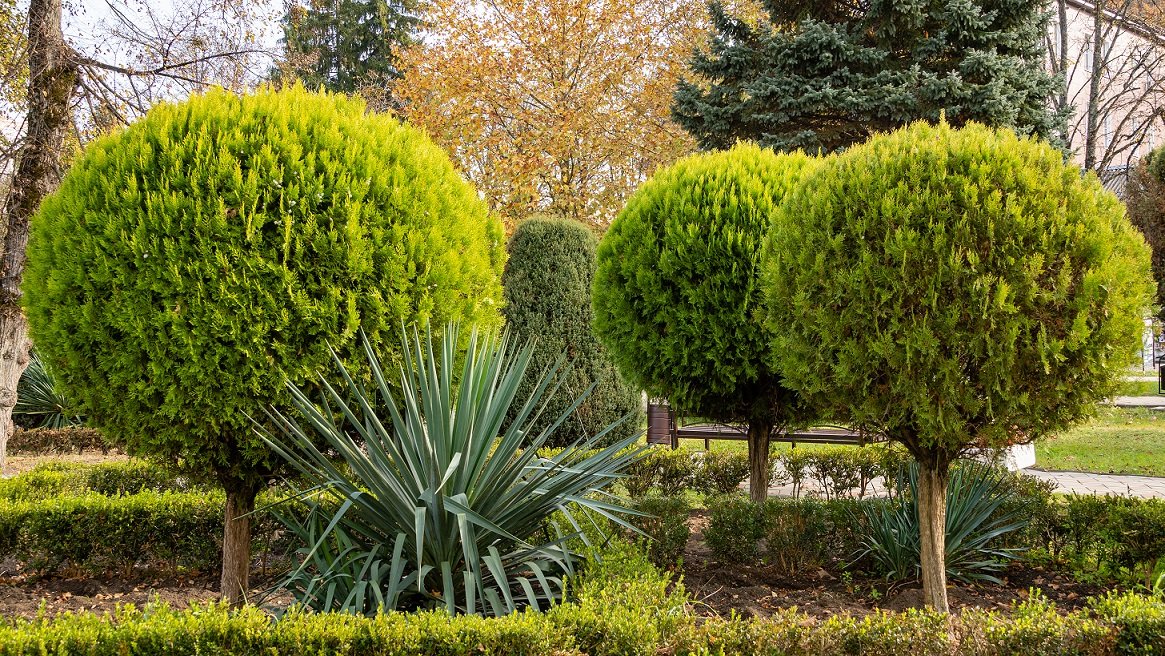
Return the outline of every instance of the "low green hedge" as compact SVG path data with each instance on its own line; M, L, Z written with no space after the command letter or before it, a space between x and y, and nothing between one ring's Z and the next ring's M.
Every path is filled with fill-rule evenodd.
M143 491L188 491L202 488L160 466L139 459L126 461L90 464L86 463L54 462L41 463L31 470L9 479L0 480L0 500L13 501L31 501L67 495L78 495L92 492L105 495L131 494Z
M126 606L108 618L85 613L10 622L0 626L0 655L152 656L165 654L308 655L425 655L626 656L672 655L889 656L973 655L980 656L1140 654L1146 656L1165 654L1158 619L1165 608L1163 600L1128 595L1109 599L1095 610L1061 614L1037 596L1006 613L971 609L955 617L918 609L899 613L878 611L861 618L842 615L819 621L789 608L765 619L697 618L688 607L682 586L648 569L642 559L621 557L604 561L602 576L591 574L578 586L576 598L545 613L529 611L498 619L447 616L438 612L385 614L371 619L347 615L290 612L277 621L254 606L232 611L221 605L197 606L182 612L158 605L139 610Z

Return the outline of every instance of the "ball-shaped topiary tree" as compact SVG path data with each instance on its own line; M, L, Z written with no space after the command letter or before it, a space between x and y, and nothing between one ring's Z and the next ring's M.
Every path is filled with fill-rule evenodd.
M594 334L592 328L591 288L594 276L598 238L578 221L532 218L520 223L508 243L508 259L502 279L505 300L504 311L507 326L520 340L536 340L533 360L517 398L528 398L543 371L564 355L569 372L538 420L529 429L531 439L547 428L593 385L592 391L566 422L555 431L546 446L562 447L593 436L626 416L636 413L640 405L640 394L625 383ZM638 430L639 422L630 418L606 435L605 444L622 440Z
M252 428L266 406L287 401L286 384L311 385L321 372L334 371L330 347L345 361L360 348L355 336L361 327L384 358L392 359L402 321L500 323L500 275L504 262L503 231L440 149L418 131L387 116L367 113L361 101L294 88L242 96L214 90L179 104L161 104L127 129L92 143L33 220L24 290L32 334L38 349L91 422L127 446L131 453L152 456L222 483L227 492L222 595L234 601L247 588L250 519L257 491L281 464Z
M962 130L917 123L842 153L805 178L782 206L766 252L764 282L776 369L815 409L885 435L905 446L918 461L923 590L928 604L945 610L945 496L949 465L966 447L1011 445L1059 431L1088 415L1097 401L1110 394L1139 345L1142 317L1153 292L1147 246L1125 217L1122 205L1093 175L1084 176L1051 145L973 124Z
M632 196L601 241L593 293L595 331L628 381L655 396L663 396L683 411L722 422L748 422L751 497L759 501L767 495L769 442L772 429L802 420L797 397L784 387L769 365L770 338L757 311L760 307L759 268L761 245L771 219L786 193L815 160L803 154L779 154L751 145L739 145L728 151L693 155L657 173Z

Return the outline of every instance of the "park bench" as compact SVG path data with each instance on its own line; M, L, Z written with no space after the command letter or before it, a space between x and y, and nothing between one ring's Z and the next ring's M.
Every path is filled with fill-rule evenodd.
M700 439L704 441L705 450L709 449L711 440L747 440L747 427L704 422L685 424L677 418L675 412L667 403L648 403L648 421L647 440L649 444L667 445L678 449L680 439ZM831 444L861 446L873 442L883 441L882 437L842 427L826 426L772 433L771 441L809 444Z

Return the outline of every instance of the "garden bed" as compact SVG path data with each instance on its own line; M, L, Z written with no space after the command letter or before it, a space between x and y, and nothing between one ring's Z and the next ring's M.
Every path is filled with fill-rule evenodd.
M839 614L862 616L878 610L900 611L924 606L920 583L888 585L883 579L856 575L844 577L820 568L791 577L779 574L775 567L717 562L703 540L703 528L707 526L707 511L696 510L689 521L692 533L683 557L682 581L691 596L694 609L698 614L727 616L733 612L746 617L769 617L778 611L793 607L813 617L824 618ZM1028 598L1030 588L1037 588L1062 611L1072 611L1083 607L1088 597L1104 594L1109 588L1097 585L1080 583L1067 574L1016 561L1008 569L1002 585L988 583L979 585L952 584L948 592L953 613L968 608L1005 611L1016 601Z

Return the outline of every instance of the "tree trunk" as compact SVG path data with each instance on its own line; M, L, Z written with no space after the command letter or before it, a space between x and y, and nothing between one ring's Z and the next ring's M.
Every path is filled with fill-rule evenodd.
M255 509L255 502L259 489L259 485L236 482L224 483L227 493L224 525L223 546L223 561L220 585L220 594L223 600L235 607L241 606L249 589L249 577L251 561L251 544L252 522L250 514Z
M29 360L28 326L21 307L21 288L30 220L44 198L55 189L60 180L64 140L71 124L70 105L77 85L78 70L73 52L64 40L61 28L62 9L61 0L31 0L28 13L28 41L29 81L26 132L12 184L4 205L4 220L0 224L3 252L0 256L0 472L5 466L7 442L13 427L11 415L16 401L18 382Z
M1104 20L1105 3L1097 1L1093 13L1093 28L1091 50L1091 64L1089 72L1089 84L1084 151L1084 169L1093 170L1097 164L1097 151L1102 119L1100 115L1101 89L1100 85L1107 65L1103 51L1105 45Z
M769 450L772 425L764 421L750 421L748 431L748 450L750 465L750 497L753 502L762 502L768 497L769 469Z
M921 567L924 601L936 611L949 612L949 607L946 588L945 553L946 498L949 464L944 461L920 461L917 494L920 533Z

